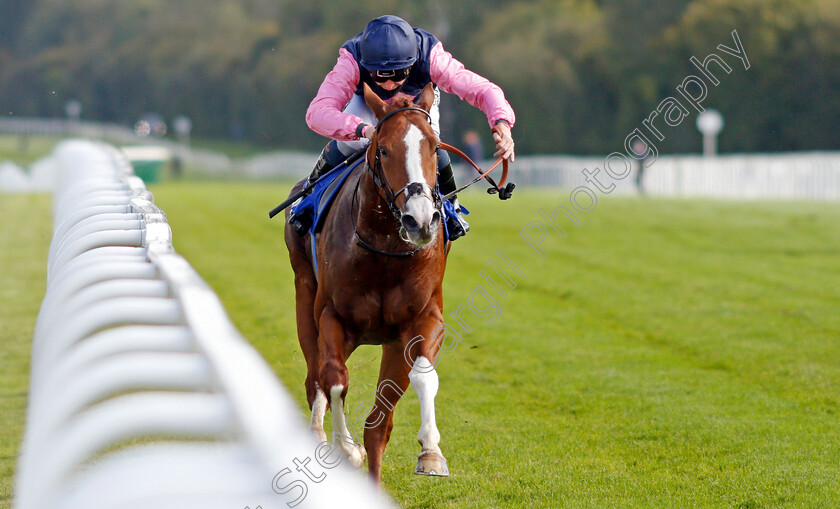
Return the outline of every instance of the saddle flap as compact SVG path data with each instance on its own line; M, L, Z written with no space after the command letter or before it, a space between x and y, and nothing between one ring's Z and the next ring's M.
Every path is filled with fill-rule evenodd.
M363 161L359 160L340 171L336 171L336 176L326 186L323 190L315 208L315 215L312 228L310 230L311 234L319 232L323 225L324 220L335 197L352 171Z
M341 164L322 177L314 184L311 192L292 207L291 212L294 216L311 218L305 223L310 224L309 233L314 235L320 230L327 212L338 191L354 168L363 160L359 160L348 166Z

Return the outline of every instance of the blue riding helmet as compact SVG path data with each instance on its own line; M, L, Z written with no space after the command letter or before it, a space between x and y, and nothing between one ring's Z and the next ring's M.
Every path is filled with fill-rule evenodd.
M361 46L361 59L360 64L367 69L372 71L401 69L409 67L415 63L418 51L417 38L411 26L401 18L391 15L385 15L369 22L362 35Z

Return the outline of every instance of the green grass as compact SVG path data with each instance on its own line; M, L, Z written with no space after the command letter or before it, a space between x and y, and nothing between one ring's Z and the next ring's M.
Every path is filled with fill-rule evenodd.
M531 221L541 219L537 211L568 204L568 191L520 191L510 203L467 192L461 199L472 209L472 232L452 248L445 284L447 316L480 285L497 299L502 314L492 326L467 310L462 316L473 330L439 364L438 424L452 475L447 479L414 476L420 410L412 390L399 405L383 469L384 488L404 507L744 507L834 507L840 500L840 312L840 205L820 203L756 203L604 197L575 227L562 218L566 239L549 227L541 258L517 233ZM175 246L216 290L238 328L266 358L303 408L305 367L295 336L292 277L278 219L268 221L267 212L288 192L287 184L181 182L160 184L151 188L173 227ZM13 371L3 377L2 508L19 437L25 388L26 342L43 289L44 238L22 229L3 237L4 273L0 306L4 327L3 359ZM351 358L350 408L372 397L378 368L379 348L362 346ZM501 249L527 276L503 298L495 294L480 273ZM11 204L18 217L28 217L39 204L21 199ZM29 244L26 254L8 254L7 237ZM7 262L31 268L11 271Z
M67 138L55 136L32 135L26 136L11 134L0 134L0 162L10 161L25 167L41 158L49 155L57 144ZM231 158L240 158L244 159L273 151L277 148L251 144L199 138L192 140L191 147L197 149L206 150L226 155ZM172 171L167 168L164 174L168 174ZM169 141L174 141L173 137L165 139ZM141 144L143 140L138 138L137 142Z
M10 508L13 475L25 420L26 400L28 391L30 347L37 313L44 295L46 283L46 257L52 233L51 216L51 197L47 195L10 195L0 194L0 215L2 222L0 229L0 344L0 508Z
M207 150L224 154L231 158L248 158L259 155L277 151L278 147L273 144L258 144L247 142L243 142L231 141L223 139L214 139L198 138L192 137L190 144L193 149Z
M26 167L35 161L49 154L57 143L61 142L61 138L48 136L26 136L6 134L0 134L0 163L7 161L11 161L19 165Z

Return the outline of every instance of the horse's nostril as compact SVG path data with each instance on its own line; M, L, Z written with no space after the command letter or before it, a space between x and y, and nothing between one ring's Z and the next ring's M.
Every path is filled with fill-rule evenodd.
M436 211L433 213L431 225L436 225L440 223L441 219L441 215L439 211Z
M419 224L413 216L409 214L402 215L402 223L404 227L408 230L414 231L419 229Z

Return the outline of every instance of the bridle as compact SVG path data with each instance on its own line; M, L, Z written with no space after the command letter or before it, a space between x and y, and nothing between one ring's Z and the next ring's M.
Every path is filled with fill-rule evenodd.
M407 111L415 111L422 112L431 124L431 115L424 109L414 106L408 106L391 111L380 119L375 128L376 137L371 142L374 155L373 165L366 157L365 170L371 175L378 192L385 201L402 232L402 212L395 202L404 192L406 195L406 201L414 195L427 196L425 192L427 187L429 189L435 209L441 211L442 201L437 182L433 188L426 183L411 182L396 192L391 187L384 172L382 165L378 143L378 135L384 122L389 118L399 113ZM369 251L387 256L400 257L412 256L423 247L419 247L411 251L401 252L389 252L380 250L370 245L361 238L357 230L355 222L351 220L358 245ZM356 201L356 197L361 179L358 179L351 203L351 219L354 205ZM403 240L409 240L400 234Z
M366 160L366 169L371 175L378 189L385 193L384 198L396 220L400 221L402 212L396 204L397 198L406 192L406 200L415 195L425 196L424 192L428 187L435 207L440 212L442 201L437 184L432 188L427 183L413 182L409 183L395 193L387 180L382 166L378 139L371 142L374 146L374 160L372 165ZM414 106L410 106L397 109L383 116L375 127L375 131L378 135L385 121L396 114L406 111L415 111L422 112L431 124L431 115L424 109Z

